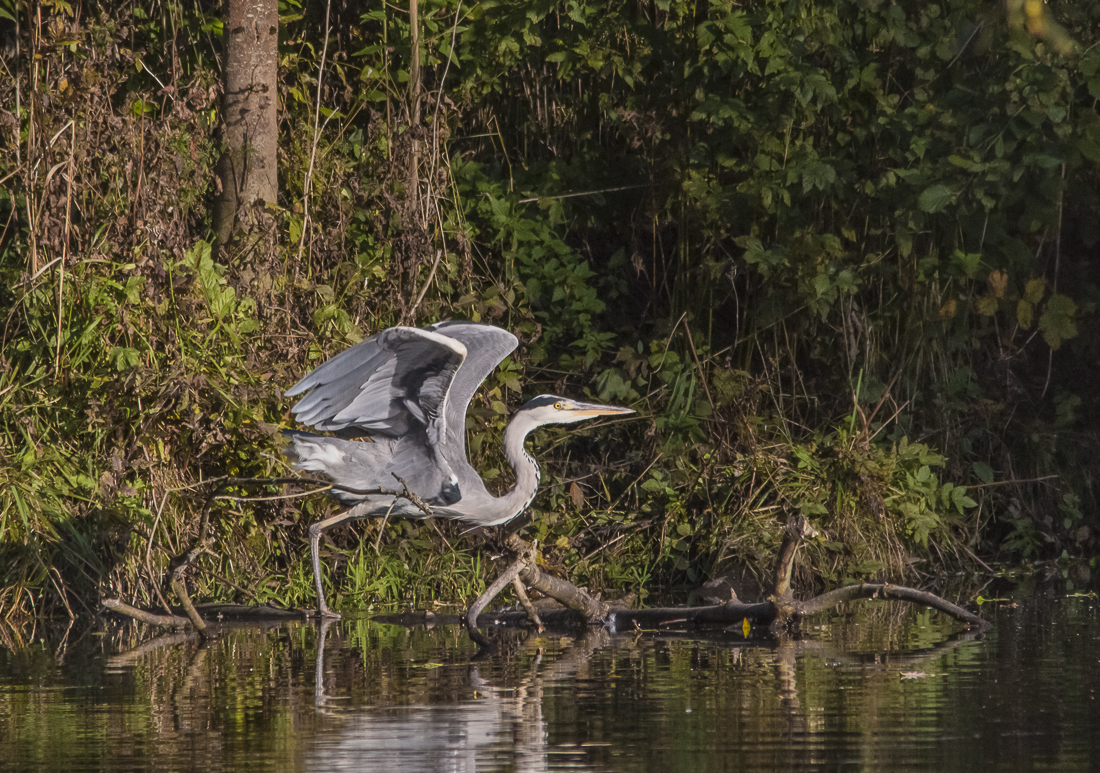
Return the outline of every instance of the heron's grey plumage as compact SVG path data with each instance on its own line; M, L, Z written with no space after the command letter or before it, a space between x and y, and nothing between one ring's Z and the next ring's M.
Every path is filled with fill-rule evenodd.
M351 440L305 432L286 431L290 444L286 452L300 469L322 473L341 486L332 492L353 508L309 527L312 557L321 614L330 614L320 584L319 539L326 530L346 521L385 514L422 518L423 513L408 500L373 492L398 488L397 476L439 516L485 526L501 524L521 514L531 503L539 487L539 467L523 446L528 433L548 423L569 423L601 415L632 413L629 409L571 401L563 397L541 396L530 401L518 411L504 433L504 452L516 473L516 486L500 497L492 495L467 459L465 449L465 415L474 393L491 371L519 345L513 334L486 324L452 321L421 329L395 326L353 346L319 366L286 393L289 397L307 393L291 410L299 421L320 430L369 436L369 440Z

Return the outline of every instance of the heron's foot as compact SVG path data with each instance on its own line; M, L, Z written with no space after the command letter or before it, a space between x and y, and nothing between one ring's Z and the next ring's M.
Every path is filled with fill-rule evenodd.
M332 611L323 603L317 612L317 616L324 620L332 621L341 619L341 615Z

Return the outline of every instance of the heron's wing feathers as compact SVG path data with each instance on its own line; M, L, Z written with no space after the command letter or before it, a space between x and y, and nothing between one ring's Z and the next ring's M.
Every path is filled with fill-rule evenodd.
M458 340L431 331L407 327L394 327L360 342L316 368L286 393L289 397L310 392L291 409L299 421L320 430L332 431L354 427L371 433L400 438L418 425L426 428L430 445L437 446L446 436L449 417L448 392L467 354L466 347Z
M464 440L466 412L474 394L488 375L518 346L518 339L512 333L487 324L458 321L448 321L432 325L429 330L446 336L459 342L469 353L454 377L446 405L446 423L451 466L467 468L475 475L467 463Z

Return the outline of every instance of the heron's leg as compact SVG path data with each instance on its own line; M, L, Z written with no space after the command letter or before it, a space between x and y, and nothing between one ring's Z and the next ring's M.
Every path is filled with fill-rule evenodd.
M351 509L310 525L309 532L312 565L318 602L318 613L323 618L339 619L340 615L330 610L325 599L322 581L319 551L321 537L327 531L350 520L355 520L365 517L368 510L367 503L361 503Z
M339 618L338 614L331 611L327 604L324 593L320 565L319 547L321 536L325 530L323 522L313 523L309 528L309 536L313 571L318 602L318 614L323 618Z

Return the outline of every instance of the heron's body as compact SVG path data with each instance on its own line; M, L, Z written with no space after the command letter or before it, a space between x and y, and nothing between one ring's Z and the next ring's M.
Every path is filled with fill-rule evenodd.
M511 333L489 325L465 322L444 322L425 328L392 327L347 349L315 369L286 393L289 397L308 392L292 409L299 421L314 428L369 439L352 440L306 432L286 431L290 444L286 452L299 469L322 473L339 486L332 492L352 509L310 526L310 537L314 572L321 614L331 615L324 598L320 577L319 544L322 533L348 520L385 515L423 517L423 513L409 500L375 492L400 488L397 477L430 508L433 515L485 526L502 524L521 514L531 504L539 485L539 466L523 447L526 436L537 427L551 423L568 423L602 415L632 413L629 409L575 402L556 396L535 397L518 411L504 433L504 453L517 474L514 488L500 497L491 494L467 460L465 448L465 413L478 386L519 343Z

